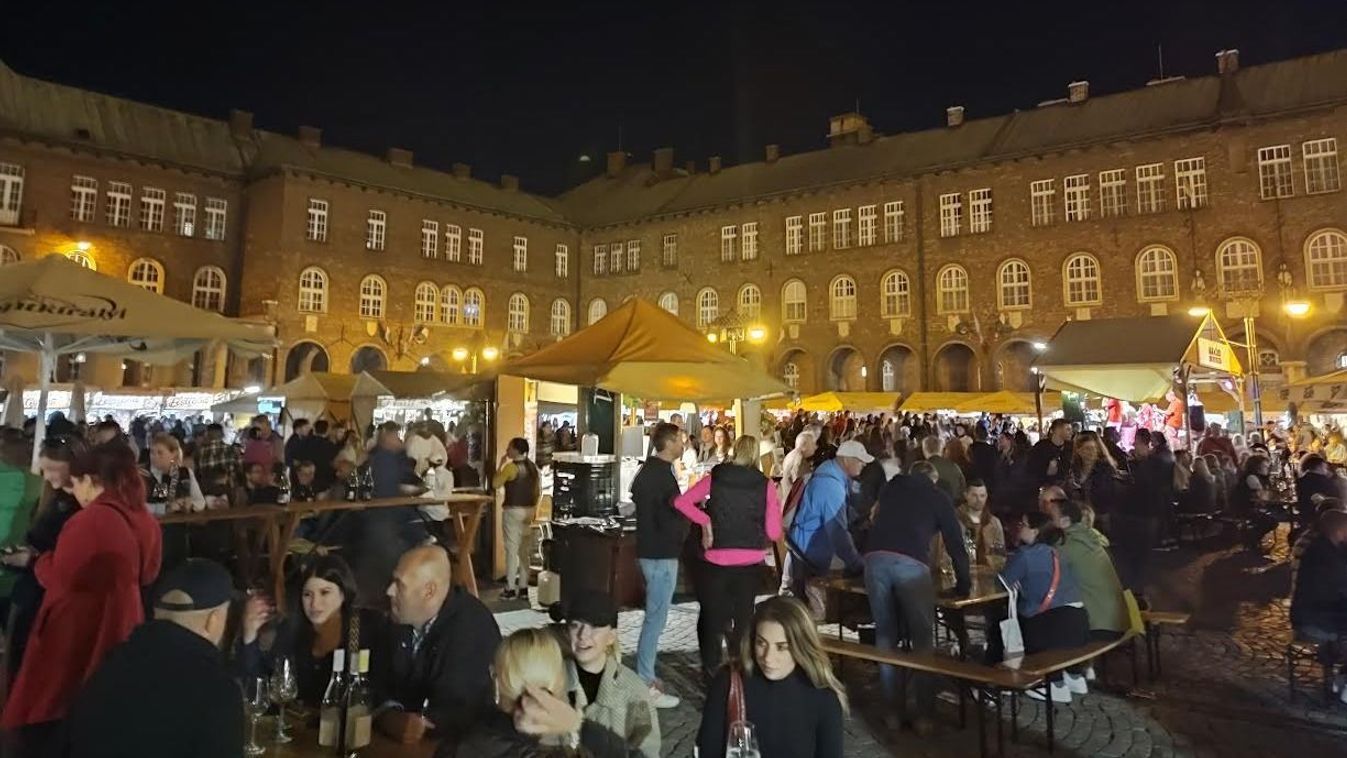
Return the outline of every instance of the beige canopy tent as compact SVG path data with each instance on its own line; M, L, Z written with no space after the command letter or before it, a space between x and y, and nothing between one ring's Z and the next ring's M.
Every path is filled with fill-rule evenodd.
M1313 413L1347 413L1347 368L1327 374L1304 379L1279 388L1276 394L1276 398L1288 404L1294 403L1298 411Z
M944 410L953 410L958 406L984 396L987 393L977 392L914 392L905 398L899 408L900 411L917 413Z
M361 431L373 421L373 412L379 397L393 394L390 390L365 372L358 374L339 374L324 372L309 372L284 384L259 393L259 397L284 397L285 415L292 419L306 418L312 421L325 417L339 421L348 421Z
M270 351L276 343L270 327L231 319L164 296L125 281L84 268L61 255L49 255L38 259L5 266L0 281L0 349L39 353L40 360L38 416L45 419L51 375L58 356L82 352L119 354L146 363L173 363L210 344L219 343L244 354L255 355ZM34 471L45 430L45 423L37 424L33 461Z
M791 388L723 348L709 343L705 336L675 316L645 300L632 298L596 323L556 343L505 364L499 373L580 386L591 386L651 400L675 400L695 402L739 398L754 398L791 393Z
M374 370L365 372L386 389L392 397L400 399L428 399L446 396L456 400L491 400L492 385L496 377L494 372L474 374L425 371L411 371Z

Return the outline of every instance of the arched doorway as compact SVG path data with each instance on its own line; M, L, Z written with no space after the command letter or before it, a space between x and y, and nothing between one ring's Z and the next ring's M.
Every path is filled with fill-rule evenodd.
M977 390L977 361L972 349L961 343L949 343L937 352L933 364L933 386L936 391L968 392Z
M350 363L350 373L356 374L366 371L387 369L387 360L384 354L379 348L367 345L360 348L352 355Z
M905 395L916 390L919 386L919 362L911 349L904 345L891 345L882 352L877 366L880 390L886 392L899 392Z
M816 366L811 356L803 350L796 349L788 352L783 356L778 366L778 377L802 396L817 393L816 378Z
M1034 360L1038 354L1031 343L1023 340L1009 340L997 350L995 367L996 379L1000 389L1018 392L1031 392L1035 390L1034 376L1030 370Z
M859 351L850 346L840 346L830 356L825 384L825 389L839 391L864 391L866 387L866 364Z
M1347 367L1347 330L1337 328L1323 332L1315 336L1309 341L1306 356L1306 370L1308 376L1318 376Z
M324 348L316 343L307 341L297 343L291 347L287 354L284 381L288 382L302 375L313 371L324 372L329 371L330 365L328 353Z

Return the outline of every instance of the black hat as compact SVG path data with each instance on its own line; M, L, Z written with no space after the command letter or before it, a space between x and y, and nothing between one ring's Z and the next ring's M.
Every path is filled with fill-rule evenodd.
M616 628L618 617L615 605L610 595L595 591L582 591L575 594L568 603L566 617L568 621L586 623L592 626Z
M216 562L200 558L190 558L165 575L157 585L154 608L170 611L190 611L214 609L234 599L234 588L229 572ZM174 590L187 596L184 602L166 602L163 597Z

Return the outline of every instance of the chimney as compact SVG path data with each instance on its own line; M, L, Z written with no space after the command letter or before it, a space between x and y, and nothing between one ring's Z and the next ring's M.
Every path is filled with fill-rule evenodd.
M873 133L868 120L859 113L852 112L843 114L830 118L829 137L830 146L835 147L840 145L855 144L866 144L871 140Z
M1081 103L1088 99L1089 85L1088 81L1073 81L1068 84L1068 102L1073 103Z
M237 109L231 109L229 116L229 128L231 136L242 139L247 138L251 135L253 120L253 113Z
M607 176L611 177L615 177L623 171L625 167L626 153L620 150L607 153Z
M965 110L964 106L952 106L946 108L947 127L956 127L961 126L964 122L964 116Z
M453 163L451 168L453 177L462 180L470 179L471 173L470 165L460 162Z
M1218 67L1218 72L1222 75L1228 75L1236 73L1239 68L1239 52L1237 49L1220 50L1216 55Z
M316 127L302 125L298 127L298 140L303 146L314 149L321 147L321 129Z
M394 147L389 147L385 156L387 160L391 165L409 168L413 166L413 152L406 149Z
M653 155L653 169L656 174L662 175L670 173L673 167L674 151L672 147L656 148Z
M708 159L708 172L713 175L720 172L722 165L721 156L713 156Z
M685 166L684 167L687 174L691 175L695 174L697 169L695 161L691 160L685 162Z
M506 174L502 174L500 178L500 182L502 189L513 192L519 190L519 180L517 176Z
M779 145L775 144L770 144L765 146L765 159L767 163L774 163L779 159L780 155Z

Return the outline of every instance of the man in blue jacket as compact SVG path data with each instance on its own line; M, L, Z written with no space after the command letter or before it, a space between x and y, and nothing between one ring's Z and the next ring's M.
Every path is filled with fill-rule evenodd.
M834 558L841 559L848 572L859 573L863 565L848 529L847 503L853 480L859 476L863 467L874 459L859 441L849 440L838 446L836 457L818 466L807 484L787 534L787 540L791 555L792 591L801 598L809 578L826 574L831 568Z

